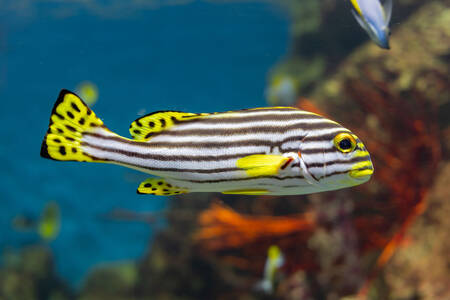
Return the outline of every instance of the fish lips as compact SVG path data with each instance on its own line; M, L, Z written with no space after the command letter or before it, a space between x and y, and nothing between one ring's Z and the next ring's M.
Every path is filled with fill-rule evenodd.
M368 181L371 177L374 171L373 168L369 168L367 169L357 170L353 170L349 172L349 176L354 179L363 182Z

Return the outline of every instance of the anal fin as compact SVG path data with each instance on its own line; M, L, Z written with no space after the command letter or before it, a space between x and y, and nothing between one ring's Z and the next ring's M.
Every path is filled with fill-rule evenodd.
M165 179L161 178L148 178L140 184L137 190L137 194L147 194L163 196L177 195L190 192L188 190L180 187L174 186L166 181Z

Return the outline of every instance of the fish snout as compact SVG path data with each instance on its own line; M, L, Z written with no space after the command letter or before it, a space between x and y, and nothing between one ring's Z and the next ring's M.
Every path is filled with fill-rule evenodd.
M359 181L364 182L369 180L374 171L374 168L371 160L370 157L368 159L354 164L351 171L349 173L350 177Z
M389 36L390 38L390 30L388 27L384 27L383 29L375 31L375 39L374 39L377 45L382 48L388 50L390 49Z

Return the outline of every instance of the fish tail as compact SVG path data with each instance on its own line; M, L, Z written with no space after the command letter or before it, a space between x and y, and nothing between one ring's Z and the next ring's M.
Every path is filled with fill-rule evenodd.
M62 161L72 161L101 162L102 160L96 158L84 152L82 148L83 143L82 139L85 134L108 130L103 123L87 105L75 94L67 90L62 89L55 103L51 114L49 127L42 143L40 155L45 158Z

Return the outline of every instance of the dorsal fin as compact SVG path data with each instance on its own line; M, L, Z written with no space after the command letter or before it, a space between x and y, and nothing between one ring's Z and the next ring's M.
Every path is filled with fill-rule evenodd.
M130 133L135 140L148 140L155 134L165 130L179 123L199 118L209 114L204 113L200 114L194 113L190 113L174 111L158 111L139 118L133 122L130 126Z
M383 5L383 10L385 18L385 25L388 26L391 18L392 14L393 3L392 0L386 0Z

